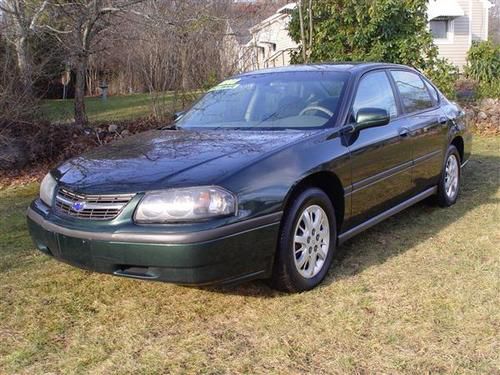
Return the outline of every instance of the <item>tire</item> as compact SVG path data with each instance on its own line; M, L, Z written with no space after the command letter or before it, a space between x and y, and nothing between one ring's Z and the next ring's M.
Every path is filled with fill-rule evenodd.
M308 188L294 198L290 205L285 211L281 225L273 272L270 283L274 289L287 292L300 292L312 289L320 283L325 277L331 264L336 247L337 237L335 214L334 208L329 198L322 190L315 188ZM308 220L308 218L314 220L316 225ZM322 220L322 224L318 225L319 220Z
M441 207L449 207L456 203L460 191L461 173L461 162L459 153L457 149L454 145L450 145L447 151L438 187L437 202Z

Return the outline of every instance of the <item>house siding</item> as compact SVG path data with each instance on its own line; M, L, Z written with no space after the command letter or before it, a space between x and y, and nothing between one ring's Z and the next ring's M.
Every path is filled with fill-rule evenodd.
M247 46L254 51L253 65L251 69L258 69L272 67L285 66L290 64L290 50L298 48L297 44L293 41L289 35L288 26L290 20L289 16L284 14L278 17L271 22L256 29L252 30L252 40Z
M454 19L453 22L453 31L454 29L453 41L445 44L441 43L436 43L439 50L439 56L447 59L452 63L456 65L462 70L465 65L467 52L470 46L470 15L471 13L470 0L458 0L458 2L464 11L465 15Z
M480 0L472 1L472 40L475 41L486 40L488 36L488 23L487 19L488 15L488 10L485 3Z
M453 20L454 36L452 42L444 43L436 42L439 50L439 56L447 59L451 62L456 65L462 70L466 64L467 54L473 40L487 40L488 36L488 12L487 3L482 0L456 0L464 11L465 15L457 18Z

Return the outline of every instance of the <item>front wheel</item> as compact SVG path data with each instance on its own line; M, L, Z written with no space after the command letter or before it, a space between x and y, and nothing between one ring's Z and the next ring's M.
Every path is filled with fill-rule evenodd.
M448 207L454 204L457 200L460 188L461 171L460 162L460 156L456 147L452 145L450 145L447 152L441 178L438 187L437 201L440 206L444 207Z
M309 188L298 195L285 212L282 222L279 241L271 283L273 288L288 292L298 292L312 289L322 281L326 275L331 264L336 245L336 225L334 209L330 199L322 190L315 188Z

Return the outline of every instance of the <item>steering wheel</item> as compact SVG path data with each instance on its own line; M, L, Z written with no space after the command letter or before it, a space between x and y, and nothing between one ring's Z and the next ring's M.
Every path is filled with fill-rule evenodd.
M321 106L316 105L312 105L303 109L299 114L299 116L303 116L306 113L312 111L319 111L324 113L328 115L330 119L334 114L333 112L326 108Z

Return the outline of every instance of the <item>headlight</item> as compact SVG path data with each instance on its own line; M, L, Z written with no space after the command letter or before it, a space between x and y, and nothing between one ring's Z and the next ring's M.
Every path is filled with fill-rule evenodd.
M136 209L134 220L139 223L155 223L178 222L193 221L220 216L230 215L236 213L236 199L234 195L222 188L209 186L210 187L200 187L173 189L146 193Z
M40 198L44 203L50 207L52 206L53 199L57 183L50 173L48 173L44 178L42 181L40 188Z

